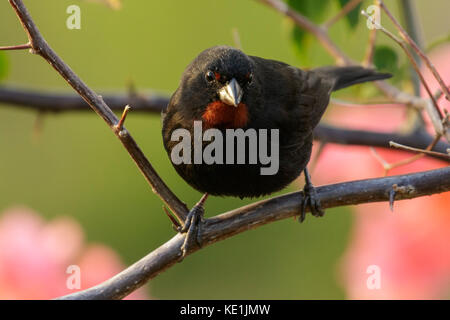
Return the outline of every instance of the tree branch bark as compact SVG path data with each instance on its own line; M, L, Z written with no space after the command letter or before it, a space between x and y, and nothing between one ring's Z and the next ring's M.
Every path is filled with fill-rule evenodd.
M330 143L349 145L359 145L390 148L389 142L392 141L415 148L424 149L433 141L433 137L423 129L404 134L395 132L389 132L383 133L374 131L362 130L354 130L338 127L328 124L320 123L314 132L315 139ZM0 86L0 102L23 108L35 110L42 112L58 113L63 112L84 111L89 110L89 106L78 94L46 93L23 89L11 88ZM169 101L169 96L152 93L148 94L106 94L101 96L111 110L121 112L126 104L131 106L133 112L144 112L160 114L166 107ZM450 144L440 140L432 150L438 152L446 154L446 150L450 148ZM430 155L432 156L442 160L442 157Z
M315 24L311 21L288 6L287 4L280 0L255 0L269 7L288 17L299 27L313 34L325 49L335 60L338 65L350 65L355 63L350 57L343 52L329 36L325 29ZM435 110L432 102L433 98L426 99L400 91L399 89L391 85L385 81L376 81L375 83L379 89L396 102L403 103L413 106L418 109L425 109L429 115L430 119L437 128L439 127L435 118L434 112ZM450 128L444 128L437 132L445 130L444 135L450 143ZM444 84L446 93L448 89Z
M57 55L47 44L34 23L21 0L9 0L28 35L32 51L41 56L52 65L55 69L104 120L120 140L149 182L153 189L183 222L187 211L186 207L162 181L128 132L103 99L84 84L81 80ZM409 199L450 190L450 167L405 175L348 182L318 187L317 192L323 208L372 202ZM250 229L299 214L303 198L303 192L296 192L251 204L205 220L202 235L204 245L209 245ZM114 277L95 287L60 298L63 299L118 299L123 298L155 276L177 262L181 255L181 250L186 234L178 234L169 241L136 263ZM356 143L355 136L363 134L359 131L332 131L336 128L322 127L316 134L321 135L327 142L338 141L342 143ZM141 103L148 103L152 111L160 110L162 100L147 100L142 97ZM124 102L122 97L114 96L110 102L117 105L119 111L130 101ZM349 63L341 51L331 44L327 49L342 57L341 62ZM36 99L35 108L44 111L51 111L42 100ZM82 106L78 98L65 105L66 110L73 110L74 106ZM372 142L382 145L385 137L381 134L371 136ZM323 32L318 35L325 46L330 38ZM307 21L303 21L307 28L317 28ZM279 3L273 0L265 0L266 3ZM188 254L195 252L200 248L193 248ZM410 144L398 139L396 139L405 144Z
M47 61L89 105L108 125L119 139L139 168L152 188L153 192L159 196L163 201L173 212L182 223L184 223L188 210L185 204L179 200L158 175L129 132L124 127L120 130L116 130L119 120L103 100L103 98L90 89L52 49L47 43L36 26L29 13L21 0L9 0L21 23L27 33L32 52L39 55Z
M89 104L78 94L64 93L43 92L26 89L22 89L0 86L0 103L10 105L15 107L33 110L40 112L56 113L80 111L88 111L90 108ZM170 97L163 95L150 93L148 94L123 94L111 93L109 94L102 94L101 96L110 109L114 111L123 111L124 106L128 104L132 107L132 112L147 112L160 114L166 107Z
M394 132L378 132L372 131L347 129L324 124L320 124L314 131L314 135L315 139L325 142L347 145L359 145L379 147L392 149L389 142L392 141L418 149L425 149L433 142L434 138L427 132L423 129L419 128L410 133L405 134ZM446 155L450 144L441 140L439 140L432 150ZM432 155L428 155L428 156L445 161L442 156Z
M317 187L317 194L323 208L327 208L373 202L388 201L393 190L397 190L394 196L396 200L410 199L427 195L450 191L450 167L411 174L347 182ZM202 243L206 246L240 233L273 222L299 215L303 197L303 192L295 192L288 194L257 202L207 219L202 230ZM94 287L59 298L60 299L122 299L154 277L169 268L177 262L181 253L180 249L184 242L185 234L177 234L167 242L134 264L112 278ZM198 250L198 248L188 253L188 255Z

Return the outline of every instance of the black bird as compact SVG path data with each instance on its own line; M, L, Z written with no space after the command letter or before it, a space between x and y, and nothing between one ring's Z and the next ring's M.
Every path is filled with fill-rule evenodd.
M234 164L207 163L195 164L193 152L185 158L191 160L173 164L180 176L193 187L203 193L222 196L255 197L269 194L281 190L305 171L305 199L302 208L300 222L305 219L305 206L310 205L312 214L316 216L323 215L306 167L311 155L313 133L327 106L332 92L359 83L390 78L391 74L381 73L359 66L350 66L344 67L330 66L307 70L303 70L285 63L248 55L237 49L227 46L215 46L200 53L187 67L182 76L179 87L172 96L163 119L162 133L164 145L170 157L179 140L171 138L175 129L185 129L194 137L194 121L201 121L203 130L214 128L226 135L226 129L268 129L267 145L270 151L271 129L278 130L278 147L279 153L278 170L275 174L261 175L261 168L267 167L267 163L248 163L249 158L254 150L248 140L245 150L246 164L236 164L238 154L233 154ZM203 213L203 199L191 212L182 232L198 224L199 218ZM226 159L227 149L223 147L223 158ZM212 142L202 141L203 148ZM191 152L194 148L194 141L191 141Z

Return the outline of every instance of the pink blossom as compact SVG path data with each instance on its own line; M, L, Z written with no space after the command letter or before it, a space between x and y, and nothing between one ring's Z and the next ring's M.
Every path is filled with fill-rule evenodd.
M101 244L85 244L83 232L79 224L71 218L65 217L59 217L49 222L45 222L38 214L28 208L11 208L0 214L0 299L50 299L84 289L100 283L124 269L119 257L111 248ZM72 274L67 272L69 266L74 265L80 267L80 289L69 289L67 285L68 279ZM127 297L134 299L144 299L148 297L144 290L140 290Z
M442 194L396 202L394 213L390 211L388 203L365 204L354 207L355 216L353 229L348 248L342 258L340 266L341 280L347 291L348 297L352 299L432 299L449 297L450 289L450 192ZM379 177L383 175L383 168L370 151L369 147L353 146L327 145L318 161L312 178L317 185L360 179ZM328 121L348 128L390 131L400 127L405 117L404 107L391 105L387 106L353 108L333 107L328 114ZM391 170L388 175L402 174L444 167L446 163L429 157L425 157L417 161ZM430 56L446 83L450 83L450 45ZM389 163L408 158L411 154L400 151L375 148L378 154ZM369 289L367 281L371 274L367 273L368 267L374 265L380 268L380 289ZM427 69L424 73L433 93L439 87ZM449 108L450 103L443 98L439 100L441 108Z

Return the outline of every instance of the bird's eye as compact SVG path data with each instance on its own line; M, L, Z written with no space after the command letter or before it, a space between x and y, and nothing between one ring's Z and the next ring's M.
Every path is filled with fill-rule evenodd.
M250 72L246 75L247 83L251 84L250 83L252 82L253 78L253 73L250 73Z
M206 76L205 76L207 81L210 82L216 79L215 75L212 71L208 71L206 74Z

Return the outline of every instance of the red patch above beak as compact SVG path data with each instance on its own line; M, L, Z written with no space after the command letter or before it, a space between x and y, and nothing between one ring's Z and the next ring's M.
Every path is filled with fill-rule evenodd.
M231 106L226 104L221 101L214 101L208 105L205 111L202 116L206 128L216 128L220 127L225 128L240 128L245 127L248 121L248 112L247 107L244 103L240 103L237 107Z

